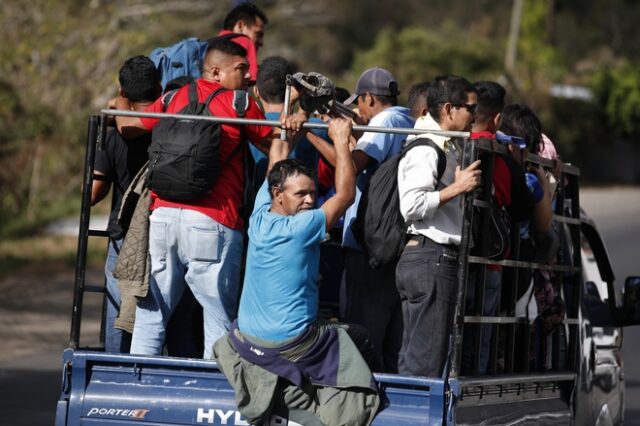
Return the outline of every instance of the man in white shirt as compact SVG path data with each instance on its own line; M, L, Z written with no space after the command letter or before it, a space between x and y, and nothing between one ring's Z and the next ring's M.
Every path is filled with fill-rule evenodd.
M480 183L479 159L463 170L459 169L460 148L455 140L443 136L427 133L420 137L429 137L446 155L446 169L438 182L437 176L438 166L438 155L435 148L428 146L419 146L411 149L399 163L398 172L398 185L401 212L408 225L409 240L399 260L396 271L396 280L402 303L404 330L399 361L399 374L441 377L447 358L454 316L457 290L458 248L461 240L462 220L462 200L460 196L475 189ZM429 88L427 98L428 114L416 121L415 128L451 131L471 131L477 99L474 86L464 78L455 76L443 76L435 79Z

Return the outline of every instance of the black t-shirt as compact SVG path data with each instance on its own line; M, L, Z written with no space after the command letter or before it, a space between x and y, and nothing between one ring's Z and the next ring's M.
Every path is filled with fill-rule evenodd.
M151 140L151 133L127 141L113 128L107 130L103 151L96 151L95 164L95 170L101 172L105 175L108 182L113 183L113 207L109 219L107 230L111 238L118 239L124 237L127 230L122 228L117 222L117 218L123 195L132 180L148 159L148 150Z

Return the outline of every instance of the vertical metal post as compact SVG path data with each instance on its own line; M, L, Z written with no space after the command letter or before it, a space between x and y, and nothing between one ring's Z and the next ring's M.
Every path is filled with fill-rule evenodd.
M286 77L286 82L285 95L283 113L285 117L289 115L290 107L291 92L292 84L292 76L288 74ZM280 138L282 140L286 140L287 134L286 129L283 128L281 131Z
M107 278L105 274L104 281L104 290L102 304L102 309L101 322L99 336L99 345L104 348L105 346L106 331L107 325L108 296L107 285ZM103 151L105 148L105 143L108 119L103 113L100 120L100 130L97 136L97 141L96 146L98 151ZM115 191L112 191L111 207L110 211L113 211L116 202ZM107 241L106 256L108 256L109 250L109 245L111 241L110 237L107 237ZM95 167L95 156L91 164L92 166L91 170L93 171ZM93 183L93 173L92 176L92 181L91 186Z
M471 222L473 218L473 206L474 192L466 193L464 197L462 236L459 253L458 285L454 321L451 340L452 347L451 352L450 367L449 378L457 378L460 374L460 368L464 322L466 284L468 272L468 261L470 238ZM463 140L461 169L468 167L477 157L477 141L466 139Z
M479 206L479 210L480 216L477 220L481 225L477 228L482 232L489 229L491 217L494 168L495 160L495 152L493 151L486 151L482 157L482 177L481 185L476 191L482 201L486 202L487 206ZM473 272L467 276L475 281L467 284L475 287L474 311L472 315L484 317L484 301L486 282L486 277L487 265L475 264L469 267ZM484 323L470 324L470 328L474 330L473 337L473 347L475 353L472 368L473 375L479 375L480 361L482 349L482 344ZM489 238L481 238L480 240L476 234L474 242L480 244L479 256L484 256L489 250ZM477 156L480 158L480 151Z
M503 276L501 282L502 289L506 290L506 299L505 306L509 315L515 317L516 313L517 293L520 272L520 268L516 267L503 268ZM518 322L505 325L505 354L504 373L513 373L516 368L516 337L519 326ZM511 237L511 258L517 260L522 260L521 255L520 222L512 222L510 231ZM510 271L507 276L511 278L511 283L505 280L505 271Z
M96 141L100 120L98 116L89 116L88 126L82 196L76 263L71 329L69 346L74 349L78 348L79 344L81 324L85 278L88 238L89 223L90 219L92 174L96 147Z
M579 272L573 272L571 276L571 286L572 290L571 305L571 315L578 319L582 289L582 276L581 237L582 235L580 226L570 225L570 236L572 247L572 266L579 268ZM570 216L577 219L581 218L580 217L579 188L579 176L573 175L567 176L568 184L567 188L571 202L571 207ZM578 345L580 329L578 325L574 325L569 328L574 332L570 332L569 347L569 368L574 369L577 358Z

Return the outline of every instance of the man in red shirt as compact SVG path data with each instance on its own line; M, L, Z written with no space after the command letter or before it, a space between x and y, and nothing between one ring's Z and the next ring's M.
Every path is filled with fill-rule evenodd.
M250 80L251 84L255 83L257 77L258 65L257 53L263 44L264 32L268 20L265 14L257 6L250 2L243 2L230 11L226 17L223 24L223 29L218 34L219 37L227 34L240 34L245 36L232 38L233 41L243 47L247 50L247 57L249 64Z
M270 127L251 125L231 125L221 124L219 160L223 167L210 193L193 202L177 202L164 199L152 193L149 239L151 273L148 296L138 302L131 348L131 353L158 355L162 353L166 325L187 284L203 308L205 339L204 358L211 358L213 342L226 333L236 315L242 248L242 219L239 214L243 191L243 157L236 154L229 160L234 149L245 140L264 148L270 144L273 132ZM203 102L210 94L220 88L229 89L216 95L208 105L212 116L238 117L234 107L237 96L244 96L246 108L245 117L252 119L265 119L256 103L243 91L249 85L249 75L245 49L231 40L219 39L211 42L205 56L202 78L195 81L199 101ZM117 117L116 121L119 131L128 136L151 131L160 119L153 118ZM166 113L176 113L184 109L188 102L189 84L175 93L166 108ZM164 112L162 97L148 108L147 112ZM116 103L118 109L129 110L128 100L120 97Z
M509 156L495 155L493 159L492 194L494 201L498 207L504 207L508 211L511 221L518 222L527 218L533 206L532 201L528 196L523 171ZM505 102L506 90L499 84L492 81L481 81L474 83L477 95L477 108L474 122L472 128L471 139L477 139L484 138L495 139ZM470 284L467 288L467 297L466 306L470 311L476 310L479 315L490 316L495 315L498 309L502 277L502 267L498 265L487 265L485 271L483 307L475 307L475 293L480 286L480 279L484 276L478 268L472 270L472 276L476 280L469 280ZM479 373L483 375L487 372L489 357L491 337L493 326L489 324L482 324L480 348ZM470 374L475 353L472 341L472 333L466 327L463 342L462 370L464 374ZM484 164L489 164L489 158L482 158Z

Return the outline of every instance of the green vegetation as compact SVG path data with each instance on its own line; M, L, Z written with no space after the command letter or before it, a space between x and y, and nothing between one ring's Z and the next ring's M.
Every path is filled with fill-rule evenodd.
M515 66L508 73L503 66L509 32L512 2L445 0L316 1L290 0L255 0L271 17L261 57L278 54L295 61L301 70L323 72L351 90L359 74L369 66L386 66L395 73L405 96L411 84L448 73L462 74L471 80L494 79L507 85L512 101L529 103L541 116L546 131L557 144L564 158L582 167L585 182L639 183L638 167L619 167L621 162L632 165L639 153L640 119L640 30L636 22L640 12L640 3L624 0L524 1ZM215 35L232 2L152 0L33 0L29 2L6 0L0 3L0 29L3 41L0 45L0 238L32 234L45 223L62 215L77 214L82 176L87 115L97 113L117 91L117 69L131 55L149 53L153 47L169 45L187 36L205 38ZM553 84L589 86L595 94L593 102L551 98L548 91Z

